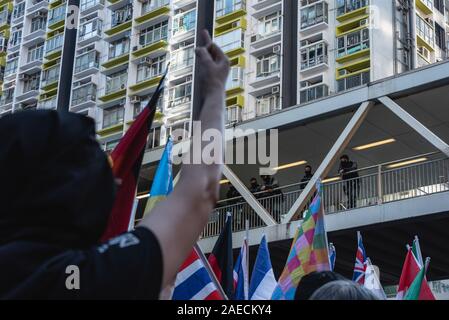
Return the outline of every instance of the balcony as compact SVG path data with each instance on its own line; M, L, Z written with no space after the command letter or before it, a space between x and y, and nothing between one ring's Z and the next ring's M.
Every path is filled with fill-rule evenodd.
M429 196L449 191L449 159L442 158L423 163L390 169L388 165L381 165L359 170L359 178L349 180L327 183L323 183L322 195L324 211L327 216L351 209L362 209L405 200ZM219 201L215 209L212 213L202 235L202 238L218 236L224 225L226 215L229 211L234 216L232 232L245 231L245 221L249 219L250 229L265 227L264 223L242 197L238 197ZM279 188L283 193L265 197L263 192L255 193L256 199L264 206L276 222L280 223L282 218L288 211L304 189L305 183L297 183ZM346 192L348 185L352 187Z
M122 73L124 74L107 79L106 82L105 94L99 98L100 100L104 102L108 102L119 99L125 96L126 95L128 75L127 73Z
M100 54L98 51L94 50L83 54L77 57L76 58L75 62L74 75L80 78L83 77L87 76L93 73L96 73L99 69L99 60Z
M79 46L85 46L90 43L96 41L100 40L102 37L102 20L98 18L89 21L85 23L79 27L78 38L78 42Z
M55 36L47 39L45 46L45 52L44 56L46 60L53 60L57 58L61 55L61 52L63 44L63 40L64 38L62 34L59 34Z
M66 3L62 3L61 5L50 10L49 9L48 16L47 25L48 29L54 30L59 28L64 25L64 24L66 17Z
M320 41L320 42L309 45L305 47L302 47L300 52L301 60L300 72L304 75L309 75L316 72L322 72L328 68L328 44L324 41Z
M169 77L172 78L176 78L188 74L192 73L193 69L194 59L194 48L192 44L191 46L185 47L171 52L170 70Z
M161 21L169 17L170 12L170 8L168 5L164 5L159 7L150 9L149 11L144 13L140 16L136 18L135 17L136 27L139 28L145 28L151 22L152 24L155 19L161 20Z
M341 92L347 90L361 86L370 82L370 68L369 68L348 74L341 78L337 79L337 92Z
M227 5L220 9L217 5L216 8L216 22L219 24L223 24L229 22L238 18L246 15L246 5L245 0L241 0L239 1L234 1L232 5Z
M420 11L426 15L430 15L433 14L433 1L431 0L416 0L415 2L416 6Z
M369 0L355 0L351 1L341 0L337 0L337 20L340 22L350 20L359 16L369 14Z
M57 97L55 96L52 97L44 100L39 101L37 107L37 109L52 110L56 110L57 106Z
M251 37L251 47L254 49L259 49L272 45L281 41L281 32L280 30L276 30L276 31L268 33L260 33L256 34Z
M325 97L329 95L329 89L327 85L325 84L318 84L307 88L300 91L300 104L301 104L317 100L318 99Z
M105 1L103 0L81 0L80 3L80 11L83 16L98 10L100 10L104 8Z
M346 34L337 38L337 55L336 62L340 63L344 63L362 58L370 55L370 50L369 29L365 28L360 30Z
M41 84L41 89L44 91L52 90L58 86L59 77L60 69L60 64L57 64L49 69L43 70Z
M89 83L80 86L73 89L72 96L71 106L71 110L75 112L86 108L95 106L96 104L97 90L97 86L93 83Z
M429 51L435 51L434 46L435 37L435 33L433 25L418 15L416 15L416 24L417 44L420 48L422 46L426 47Z
M256 0L258 1L254 1L254 3L252 6L255 11L259 11L271 6L281 1L279 0Z
M142 80L136 83L136 84L129 87L131 92L134 94L146 94L154 90L151 89L155 89L161 79L161 75L153 75L155 76L150 76L149 78Z
M155 42L143 45L140 45L134 48L135 49L132 54L134 58L140 58L154 54L158 55L167 50L168 44L167 40L163 39Z
M328 5L327 1L319 1L305 7L301 7L300 12L300 19L299 23L300 27L300 32L303 34L308 34L315 33L324 29L328 27Z
M12 9L12 3L7 4L9 5L3 7L3 11L1 12L0 13L0 32L9 29L11 20L11 15L10 13Z

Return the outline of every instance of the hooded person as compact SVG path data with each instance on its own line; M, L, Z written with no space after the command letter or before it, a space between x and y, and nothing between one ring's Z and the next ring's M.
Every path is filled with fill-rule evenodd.
M119 246L106 250L109 245L96 247L107 223L114 199L115 184L108 158L95 139L95 127L92 119L76 114L51 111L25 111L0 118L0 180L3 186L0 195L0 298L4 299L45 297L56 298L120 297L118 286L123 293L136 293L131 297L140 297L143 293L156 298L159 293L156 283L160 283L161 263L149 263L151 258L161 262L160 251L154 238L150 243L156 243L156 248L134 245L118 254ZM143 266L127 264L125 256L146 250L140 253L149 268L159 275L159 279L152 279L150 274L139 269ZM138 239L155 237L141 228L127 235L127 243L143 243ZM138 275L132 285L137 287L134 291L129 283L120 280L120 271ZM79 271L80 279L72 279L73 291L66 282L70 274L77 275L71 270ZM112 273L105 272L106 260L113 260L115 265ZM154 293L149 288L139 288L139 281L150 283L155 289Z
M208 221L219 195L219 184L222 174L222 163L183 164L180 177L172 193L154 207L149 215L145 215L133 231L124 233L103 243L98 243L106 228L115 197L115 182L108 159L95 138L95 124L92 119L78 114L43 111L25 111L0 118L0 299L158 299L161 289L172 284L181 266L189 254ZM193 133L194 139L202 136L206 130L215 130L224 135L225 85L229 71L229 60L217 45L213 43L207 31L203 31L196 52L203 95L199 118L201 130ZM193 147L188 151L193 153Z

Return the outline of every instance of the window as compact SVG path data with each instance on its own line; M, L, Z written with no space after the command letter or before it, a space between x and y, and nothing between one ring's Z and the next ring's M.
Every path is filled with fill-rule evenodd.
M128 76L127 70L124 70L106 77L106 94L121 90L126 89Z
M42 81L41 85L44 86L55 82L59 80L60 68L60 63L58 63L58 64L50 68L43 71L42 74Z
M162 74L164 72L166 65L166 57L164 54L163 56L157 57L153 59L149 62L139 64L137 70L137 82L140 82L157 76Z
M367 71L366 72L362 72L356 73L352 75L347 76L344 78L337 80L337 92L339 92L353 88L360 86L369 82L370 78L370 73L371 72Z
M45 53L48 54L53 51L55 51L61 49L63 44L63 33L61 33L51 38L47 39L46 44Z
M100 36L101 34L102 24L102 20L101 20L97 18L86 22L80 26L78 36L79 40L84 40L93 37L97 35Z
M369 38L369 29L368 28L359 30L337 38L337 57L339 57L357 52L366 49L370 47Z
M0 105L4 105L12 102L13 101L15 88L13 87L4 90L0 99Z
M44 16L42 17L37 17L32 19L31 22L31 27L30 31L31 33L35 32L39 30L44 30L46 27L46 17Z
M328 59L327 60L328 48L327 43L321 42L301 49L301 70L313 67L322 63L327 63Z
M142 5L142 15L146 13L157 9L161 7L169 5L170 1L168 0L146 0Z
M312 101L323 97L328 96L329 92L328 86L322 82L324 77L320 76L310 80L300 81L300 103L304 103Z
M108 58L111 59L120 56L129 52L130 42L129 36L124 38L120 39L110 43L109 48L109 53Z
M172 137L174 142L180 141L189 137L189 132L190 122L187 120L182 120L168 125L167 130L168 135Z
M282 25L282 18L281 13L280 11L264 17L258 21L258 31L259 35L264 36L268 36L272 34L280 32Z
M65 19L66 15L66 3L63 3L63 4L55 8L48 11L48 25L50 25L58 22Z
M245 9L246 5L244 0L216 0L216 16L219 17L226 15L233 12L241 9Z
M139 36L139 44L143 46L162 40L167 40L168 32L168 22L167 20L162 22L149 27L149 28L142 30Z
M444 15L444 0L434 0L434 6L438 11Z
M161 127L155 127L150 130L148 140L147 148L153 148L157 147L161 145L160 143Z
M133 8L132 3L130 3L123 7L112 12L112 21L111 26L114 27L118 25L128 21L132 19L132 13Z
M123 106L119 105L106 109L104 109L103 114L103 128L111 127L112 126L122 123L124 118L124 110Z
M432 25L431 25L426 21L418 15L416 15L417 19L416 21L417 27L417 34L429 44L433 47L434 41L434 31Z
M280 68L280 56L276 54L269 54L271 55L266 55L258 58L257 60L256 77L265 77L271 75L271 74L279 72Z
M28 49L27 62L29 63L34 61L38 61L42 60L44 48L44 44L42 43L31 47Z
M37 90L39 89L40 79L40 72L30 75L27 75L26 79L24 81L24 86L23 93L26 93L33 90Z
M192 87L192 82L190 81L185 83L178 85L174 87L169 90L169 103L168 107L170 108L175 107L180 105L191 101Z
M179 33L186 32L195 28L196 20L196 10L193 10L188 12L180 14L176 16L175 17L173 21L173 35L175 35Z
M96 67L97 69L99 66L99 52L94 50L93 50L78 56L75 61L75 73L80 72L87 69Z
M236 66L238 67L233 66L235 67L231 67L229 75L225 86L226 90L229 90L233 88L239 87L243 87L243 68Z
M18 57L14 57L16 58L10 60L6 63L5 70L5 76L8 76L16 73L18 65Z
M238 48L244 48L244 35L242 31L243 30L239 28L232 31L216 37L214 40L219 47L225 52Z
M278 94L272 95L274 94L268 94L270 95L265 95L257 97L256 100L256 112L257 116L268 114L276 110L280 110L280 95Z
M14 28L12 31L11 37L9 41L10 46L16 46L20 44L22 39L22 30L20 29Z
M446 50L446 44L445 33L444 28L443 28L437 23L435 23L435 41L437 46L442 50Z
M182 48L172 52L171 57L171 62L170 67L172 71L175 71L180 70L189 66L192 66L194 61L194 48L192 44L190 47L188 47Z
M323 1L307 7L301 9L301 30L312 26L316 24L324 22L328 23L328 4Z
M104 4L104 0L81 0L80 3L80 10L83 11L84 11L95 6L99 4Z
M368 5L369 4L369 0L337 0L337 16L339 16L364 7ZM429 1L427 0L422 0L425 1Z
M114 140L106 142L105 144L104 151L108 153L110 152L119 144L120 140L119 138L118 140Z
M14 20L15 19L19 18L23 16L25 11L25 1L23 1L20 3L14 4L12 16Z
M75 106L85 102L91 101L95 101L96 99L96 92L97 88L95 84L91 83L88 83L73 89L72 96L72 106Z
M226 124L232 124L230 123L240 122L242 119L242 112L241 107L237 106L231 106L226 108Z
M4 5L0 8L1 12L0 13L0 24L10 23L10 19L11 17L10 13L8 9L8 6Z

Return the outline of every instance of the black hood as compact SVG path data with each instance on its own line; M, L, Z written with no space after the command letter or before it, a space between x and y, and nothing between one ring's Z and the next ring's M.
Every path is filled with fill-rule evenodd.
M113 203L115 188L112 172L106 156L95 139L95 126L93 120L82 115L52 111L24 111L0 118L0 182L2 186L0 194L0 245L22 240L53 244L63 247L82 248L97 243L105 228Z

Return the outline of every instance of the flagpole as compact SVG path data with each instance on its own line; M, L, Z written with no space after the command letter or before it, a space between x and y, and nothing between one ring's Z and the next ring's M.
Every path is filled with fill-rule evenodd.
M244 286L244 292L246 295L245 299L248 300L249 300L249 219L246 219L245 231L246 241L246 274L247 276L245 280Z
M222 296L224 300L229 300L229 299L223 289L217 278L210 265L204 254L198 244L197 242L194 246L194 248L196 251L202 262L210 277L212 281L215 285Z

